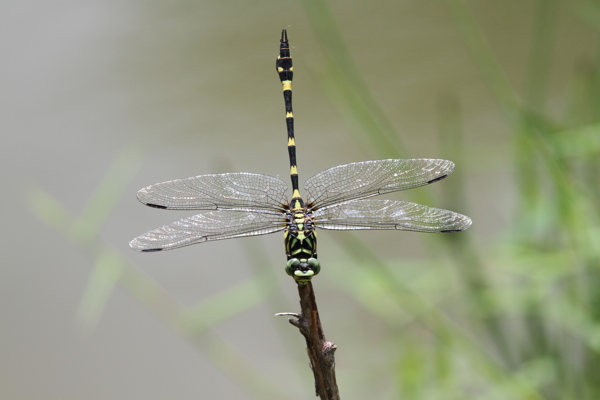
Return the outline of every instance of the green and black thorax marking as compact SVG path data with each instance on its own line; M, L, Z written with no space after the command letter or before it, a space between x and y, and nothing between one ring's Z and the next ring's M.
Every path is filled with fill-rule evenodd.
M283 29L280 43L280 53L276 62L276 68L281 80L285 104L286 122L288 137L288 150L290 162L290 173L293 191L292 198L286 209L286 228L284 232L284 241L287 258L286 272L293 277L299 283L306 283L320 271L320 265L317 259L317 240L312 211L307 209L299 191L297 162L296 157L296 147L294 133L294 120L292 104L292 92L293 66L286 29Z

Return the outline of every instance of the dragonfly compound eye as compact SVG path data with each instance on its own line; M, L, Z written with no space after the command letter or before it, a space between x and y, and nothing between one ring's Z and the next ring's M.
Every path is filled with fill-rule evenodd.
M294 258L287 261L285 269L287 274L291 276L294 276L294 272L298 269L301 263L299 259Z
M314 273L314 275L316 275L320 272L321 268L319 261L315 258L309 258L307 261L307 263L310 268Z
M313 276L317 275L320 271L321 267L319 262L316 258L312 258L301 260L295 258L287 261L286 267L286 273L291 276L299 283L307 283L311 280Z

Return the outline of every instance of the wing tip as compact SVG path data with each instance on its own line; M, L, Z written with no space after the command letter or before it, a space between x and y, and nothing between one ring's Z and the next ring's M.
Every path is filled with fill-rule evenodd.
M438 232L443 233L455 233L464 231L468 229L472 226L472 221L469 217L462 215L461 214L461 219L459 222L458 226L454 229L441 230Z
M148 246L143 245L145 244L140 243L139 238L134 238L129 244L130 248L133 250L141 252L156 252L164 250L164 248L148 248Z
M137 199L143 204L150 207L160 209L167 209L168 207L160 204L156 204L151 202L153 197L157 197L156 196L152 196L150 195L152 186L148 186L139 190L137 193Z
M443 179L449 176L453 171L455 167L455 165L452 161L443 159L432 160L437 161L440 168L438 172L444 174L426 182L426 184L429 184L434 183Z

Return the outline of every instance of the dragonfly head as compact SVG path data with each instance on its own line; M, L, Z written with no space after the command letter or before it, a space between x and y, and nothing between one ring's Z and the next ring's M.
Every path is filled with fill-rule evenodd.
M298 284L306 284L311 280L313 276L317 275L320 271L321 267L319 262L316 258L312 258L304 259L300 260L296 258L291 258L293 259L288 260L286 266L286 273L294 278Z

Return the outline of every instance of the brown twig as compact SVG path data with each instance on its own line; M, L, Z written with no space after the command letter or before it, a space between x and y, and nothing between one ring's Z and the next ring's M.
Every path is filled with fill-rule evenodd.
M289 315L294 317L289 319L289 322L300 330L306 341L307 347L307 351L310 361L310 365L314 375L315 383L316 395L323 400L340 400L335 374L335 362L334 353L337 348L335 344L326 340L323 332L313 288L311 282L303 284L298 284L298 289L300 300L301 310L301 314L289 313L281 313L276 315Z

